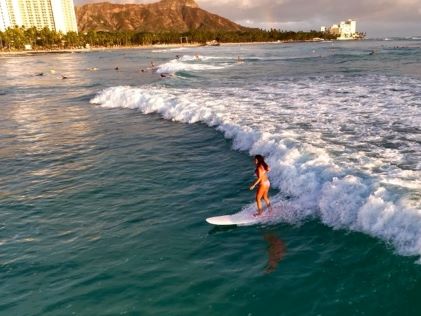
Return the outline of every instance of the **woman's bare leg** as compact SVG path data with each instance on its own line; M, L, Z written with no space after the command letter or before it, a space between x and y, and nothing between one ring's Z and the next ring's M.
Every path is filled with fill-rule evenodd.
M259 187L256 193L256 199L257 209L257 213L253 215L257 216L261 215L263 212L262 206L261 204L261 200L263 196L264 192L264 187L260 186Z
M263 198L266 204L267 208L268 208L270 213L272 212L272 209L270 201L268 197L269 188L267 188L264 193L263 196Z

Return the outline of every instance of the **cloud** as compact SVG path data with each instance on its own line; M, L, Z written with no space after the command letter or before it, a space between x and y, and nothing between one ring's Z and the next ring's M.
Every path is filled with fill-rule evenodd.
M354 0L350 1L328 0L272 0L252 1L253 5L248 0L198 0L199 5L208 10L225 16L241 24L247 20L252 21L255 26L267 28L271 27L283 29L300 30L318 29L322 25L330 25L349 18L356 19L359 30L367 32L369 36L417 35L421 33L421 0Z
M200 7L213 13L223 16L246 26L270 28L270 27L293 30L300 30L319 29L321 25L330 25L349 18L356 19L359 30L364 31L371 35L370 31L374 32L373 36L379 35L383 32L385 37L392 32L402 35L416 35L421 33L421 0L354 0L350 1L328 0L212 0L196 0ZM148 3L154 2L158 0L114 0L113 3ZM74 0L76 4L96 1Z

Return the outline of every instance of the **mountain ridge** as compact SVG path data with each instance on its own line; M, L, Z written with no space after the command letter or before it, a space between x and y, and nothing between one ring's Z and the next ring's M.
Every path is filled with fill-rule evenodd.
M233 22L225 18L202 9L198 5L194 0L162 0L158 2L147 4L116 4L108 2L92 3L76 6L76 13L78 24L78 28L80 32L85 32L90 30L111 32L120 31L155 32L185 32L198 30L203 31L241 31L250 29Z

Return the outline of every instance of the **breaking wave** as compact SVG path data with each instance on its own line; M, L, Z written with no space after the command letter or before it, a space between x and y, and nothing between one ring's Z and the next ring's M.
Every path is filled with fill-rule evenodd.
M214 65L199 63L188 63L176 60L172 60L170 61L162 64L158 66L157 71L157 73L175 73L181 71L195 71L214 70L218 70L226 68L228 65L224 65L222 64L218 65Z
M215 128L232 141L234 150L246 151L251 155L263 153L271 167L270 178L272 185L280 191L272 200L277 222L296 223L309 218L317 218L325 224L336 229L344 229L366 233L393 245L398 253L404 255L421 255L421 213L419 203L420 182L419 145L417 141L420 123L417 117L417 96L420 92L418 81L408 79L406 83L379 76L375 78L361 78L361 84L348 85L347 78L339 77L320 78L314 85L314 77L299 81L284 81L258 86L246 86L242 88L200 89L182 89L154 86L137 88L125 86L112 87L102 91L90 101L105 108L127 108L139 110L143 113L159 113L165 119L191 124L201 122ZM173 61L160 66L160 71L176 71L186 65ZM253 212L254 204L244 206L242 212ZM399 147L393 145L399 141Z

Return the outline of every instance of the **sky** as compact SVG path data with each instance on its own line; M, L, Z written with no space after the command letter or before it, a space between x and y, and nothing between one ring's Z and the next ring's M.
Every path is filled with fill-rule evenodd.
M399 36L421 36L421 0L289 0L195 0L200 8L227 18L241 25L250 27L269 28L297 31L320 30L320 26L330 26L344 20L353 19L357 21L357 31L367 33L367 38L377 38ZM159 2L157 0L74 0L75 5L91 2L136 3L144 3Z

